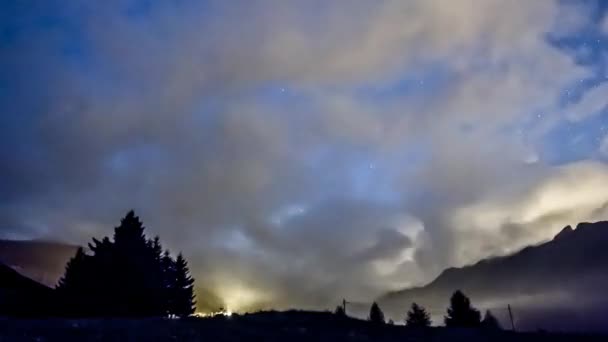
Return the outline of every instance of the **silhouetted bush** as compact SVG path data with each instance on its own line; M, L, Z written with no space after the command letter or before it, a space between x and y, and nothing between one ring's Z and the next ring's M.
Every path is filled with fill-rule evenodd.
M334 314L340 317L346 317L346 314L343 306L342 305L338 305L334 311Z
M486 310L483 320L481 321L481 325L484 329L495 330L501 330L502 328L497 318L492 314L490 310Z
M423 327L428 327L431 325L431 321L430 316L426 310L422 307L415 303L413 303L409 312L408 310L407 316L405 322L407 327L414 327L418 328Z
M385 320L384 315L380 308L376 302L374 302L371 307L370 309L369 320L370 322L380 324L384 324Z
M459 290L452 295L450 302L450 306L447 310L447 316L444 317L445 325L448 327L478 327L480 324L480 312L471 306L470 299Z
M70 316L103 316L140 317L175 315L182 317L194 313L194 303L193 280L189 273L186 260L180 255L174 260L168 251L164 252L159 238L147 239L144 233L144 225L131 210L121 221L119 226L115 228L113 241L106 237L101 240L94 239L89 245L90 252L87 254L81 247L68 263L64 275L60 280L56 289L65 305L61 313Z

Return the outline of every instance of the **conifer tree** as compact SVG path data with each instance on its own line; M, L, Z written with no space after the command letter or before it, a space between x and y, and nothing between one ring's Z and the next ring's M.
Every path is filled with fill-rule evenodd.
M164 311L164 315L172 315L174 310L175 304L176 285L176 277L175 260L171 256L169 250L165 250L162 256L161 260L161 264L163 273L162 278L163 295Z
M121 221L120 225L114 229L114 239L104 238L100 240L93 238L89 245L89 255L80 248L67 264L65 274L58 283L57 289L66 304L65 314L77 316L137 317L177 315L186 316L194 312L194 297L193 293L194 281L190 275L186 260L180 255L175 261L168 251L164 252L159 238L147 239L144 233L144 225L131 210Z
M153 255L150 250L151 244L145 237L143 224L132 210L121 220L120 225L114 229L114 246L112 255L107 266L112 274L107 284L113 294L112 305L119 316L154 316L158 314L156 308L160 306L154 290L157 286L154 281L156 267Z
M180 252L175 261L175 275L174 284L175 294L173 297L174 300L172 313L179 317L186 317L193 314L195 311L195 304L196 306L194 291L194 279L191 277L187 263L182 254Z
M85 280L81 277L83 277L85 268L86 256L82 247L79 247L76 252L75 256L68 261L64 275L60 279L57 286L58 290L66 291L81 284Z
M384 324L385 322L384 314L376 302L374 302L370 308L369 321L373 323L380 324Z
M426 310L422 307L415 303L413 303L409 312L408 310L407 316L405 322L407 327L418 327L416 328L424 327L428 327L431 325L431 321L430 316Z
M447 310L447 316L444 317L445 325L448 327L478 327L480 324L480 313L478 310L471 306L470 299L459 290L457 290L452 296L450 300L450 306Z
M343 306L342 305L338 305L335 309L334 314L340 317L346 317L346 314Z
M166 316L168 308L167 302L168 300L167 290L165 287L165 280L164 278L165 274L162 261L163 255L163 249L158 236L155 236L153 240L148 240L149 247L148 248L149 255L150 260L146 267L148 274L149 281L151 282L150 291L153 295L155 299L151 304L150 311L154 313L154 316Z
M501 330L502 328L497 318L492 314L490 310L486 310L483 320L481 322L481 326L486 329L493 330Z
M86 296L89 285L87 282L88 278L87 270L90 263L82 247L78 247L75 256L70 259L67 264L64 275L60 279L56 287L59 299L63 304L58 310L60 315L71 315L80 314L86 312L88 308L86 301Z
M114 242L118 248L145 248L147 241L145 237L143 224L135 214L133 210L130 210L127 214L121 221L120 225L114 228Z

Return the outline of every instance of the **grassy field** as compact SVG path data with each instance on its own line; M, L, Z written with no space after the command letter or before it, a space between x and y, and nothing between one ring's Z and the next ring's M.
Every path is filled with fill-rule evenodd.
M432 328L420 330L412 329L397 325L393 326L387 325L377 326L365 321L353 319L342 319L330 313L318 312L288 311L290 312L265 312L227 317L193 318L180 320L160 319L108 319L102 320L37 319L0 319L0 341L402 341L584 341L608 341L608 336L563 334L543 332L527 333L516 333L508 331L489 331L478 329L460 329Z

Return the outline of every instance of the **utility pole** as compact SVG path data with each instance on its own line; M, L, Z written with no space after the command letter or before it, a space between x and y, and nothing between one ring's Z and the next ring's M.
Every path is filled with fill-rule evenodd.
M347 302L343 297L343 307L345 317L346 315L346 304L351 302Z
M515 331L515 327L513 317L511 307L509 303L508 305L508 310L511 323L512 327L512 330Z

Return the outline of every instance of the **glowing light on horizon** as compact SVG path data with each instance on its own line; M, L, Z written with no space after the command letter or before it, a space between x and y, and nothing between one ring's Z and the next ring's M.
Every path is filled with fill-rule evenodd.
M211 312L197 312L192 316L199 317L205 318L208 317L222 316L231 317L233 313L231 310L227 309L226 310L220 309L222 310Z

